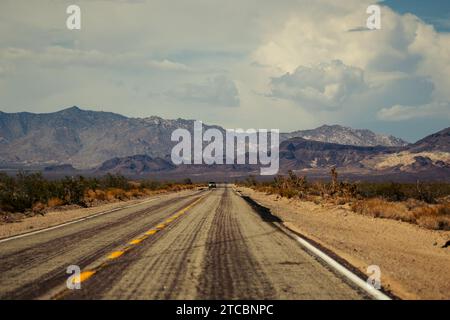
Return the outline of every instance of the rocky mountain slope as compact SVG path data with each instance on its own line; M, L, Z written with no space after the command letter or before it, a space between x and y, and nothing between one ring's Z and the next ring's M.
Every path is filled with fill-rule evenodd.
M58 112L46 114L18 113L9 114L0 112L0 160L3 164L26 165L45 165L45 172L54 173L63 172L72 173L76 171L73 167L86 172L98 174L115 173L138 176L154 173L166 173L199 175L220 172L226 175L236 172L243 174L259 170L257 166L251 165L191 165L175 166L171 163L170 154L175 143L170 140L173 131L179 128L187 129L192 134L194 120L167 120L157 117L141 118L129 118L113 113L82 110L75 106ZM323 126L316 129L282 134L280 138L280 173L291 169L302 171L328 171L330 167L336 167L342 170L362 173L423 172L450 172L450 127L410 145L398 138L376 134L368 130L359 130L338 126ZM212 127L224 132L222 127L204 125L205 130Z
M438 179L450 178L450 153L438 151L416 152L409 151L408 147L362 146L345 145L308 140L301 138L293 138L281 142L280 147L280 175L290 170L302 174L310 174L327 176L331 167L336 167L342 173L368 177L376 175L408 175L413 182L415 178L425 179L429 178ZM174 176L208 176L221 175L229 178L234 175L239 176L250 174L259 175L259 165L189 165L173 166L169 159L153 159L147 156L135 156L133 157L116 158L106 162L95 170L97 174L113 173L119 173L132 176L140 176L148 174L161 174Z
M106 173L119 174L130 176L143 175L150 173L172 170L176 168L176 166L172 164L170 160L165 160L161 158L153 158L147 155L136 155L120 158L116 157L105 162L95 170L98 173L102 174Z
M421 178L431 177L435 177L443 179L450 178L450 153L441 150L433 149L418 152L415 145L411 147L389 147L381 146L369 147L344 145L313 141L309 141L301 138L292 138L292 139L282 142L280 146L280 167L282 172L289 170L308 172L327 172L331 167L335 167L342 171L349 173L369 175L378 175L405 174L412 175L421 173ZM440 141L445 147L446 141ZM424 147L423 141L419 145Z
M193 120L178 119L174 120L168 120L153 116L148 118L129 118L113 113L82 110L77 107L72 107L55 113L37 114L24 112L20 113L6 113L0 112L0 162L7 163L32 164L70 164L77 168L83 169L97 167L107 160L118 157L125 157L140 154L147 155L153 158L163 158L170 154L172 148L175 143L170 140L171 134L176 128L184 128L192 132L193 128ZM314 130L298 131L281 135L281 141L300 136L306 139L354 145L376 145L397 146L406 144L401 139L379 135L367 130L358 130L337 126L323 126ZM205 125L205 129L213 127L225 132L222 127Z
M413 144L408 148L410 152L438 151L445 152L450 152L450 127L430 135L420 140Z
M366 129L355 129L338 125L323 125L323 126L310 130L302 130L289 133L283 133L281 136L283 141L287 139L297 137L309 140L340 144L358 146L395 146L395 147L408 145L408 142L390 135L378 134Z
M360 168L364 167L362 162L375 156L392 154L402 149L398 147L370 146L360 146L346 145L308 140L301 138L293 138L280 143L280 164L283 169L294 169L292 170L319 168L343 167L352 168Z
M85 169L95 167L110 159L117 157L125 157L140 154L144 154L156 158L163 158L171 152L172 147L175 143L171 141L171 133L178 128L185 128L192 132L193 120L167 120L157 117L141 118L128 118L117 114L82 110L76 107L72 107L58 112L46 114L18 113L12 114L0 113L0 160L4 163L15 163L30 164L49 163L70 164L77 168ZM212 126L204 126L208 128Z

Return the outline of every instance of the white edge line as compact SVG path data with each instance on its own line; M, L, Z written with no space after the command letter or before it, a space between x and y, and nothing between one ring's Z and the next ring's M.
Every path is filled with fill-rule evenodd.
M161 197L158 197L138 203L139 204L130 205L101 212L81 218L54 226L37 230L1 239L0 238L0 243L2 243L16 239L25 237L45 232L63 227L69 225L73 224L90 219L106 214L137 206L151 202L156 200L160 198Z
M307 250L319 258L354 284L366 292L373 297L378 300L392 300L391 298L362 279L338 262L316 247L311 244L307 241L297 235L287 227L281 224L277 225L287 234L292 237L298 242Z
M379 300L391 300L391 298L386 295L379 290L374 287L366 282L332 258L311 244L307 241L296 235L292 235L302 246L325 262L335 270L340 273L348 279L354 284L365 291L376 299Z

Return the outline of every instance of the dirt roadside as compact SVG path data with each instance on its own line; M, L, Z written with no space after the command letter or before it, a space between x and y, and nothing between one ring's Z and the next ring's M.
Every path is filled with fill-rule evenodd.
M59 225L65 223L73 221L100 213L140 204L149 201L154 198L169 197L176 195L182 195L190 191L184 190L186 191L157 193L148 197L125 201L120 201L103 204L97 206L85 208L73 208L68 207L64 208L55 208L43 215L37 215L29 217L26 217L16 222L0 224L0 239L22 234Z
M381 270L381 279L383 287L389 290L402 299L450 299L450 247L442 248L443 244L450 239L450 232L429 230L403 222L385 219L373 218L357 214L351 211L348 206L322 205L311 202L282 198L275 195L270 195L247 188L241 187L235 188L271 210L273 214L279 217L287 227L315 241L347 261L365 274L369 265L378 265Z

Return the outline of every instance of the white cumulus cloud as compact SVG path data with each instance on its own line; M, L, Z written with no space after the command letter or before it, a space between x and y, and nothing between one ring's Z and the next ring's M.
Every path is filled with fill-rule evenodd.
M409 113L416 118L424 117L429 118L447 114L448 110L442 106L450 101L450 34L436 32L433 27L411 14L401 15L382 5L381 30L368 30L365 26L366 17L365 10L373 1L323 1L303 1L308 4L307 9L296 12L289 17L281 28L269 32L265 35L263 43L252 53L253 63L265 67L271 80L267 89L267 96L289 99L298 106L311 111L328 110L332 112L334 118L372 121L371 119L388 121L388 110L394 111L408 106ZM329 62L334 60L342 61L339 67ZM413 116L401 116L398 120L408 120Z
M366 86L364 80L364 73L362 69L346 65L339 60L335 60L328 63L321 63L313 67L301 66L296 69L293 73L287 73L279 77L272 78L271 83L271 96L279 98L283 98L292 100L300 105L305 107L315 109L319 108L332 109L340 108L348 99L351 95L362 91Z

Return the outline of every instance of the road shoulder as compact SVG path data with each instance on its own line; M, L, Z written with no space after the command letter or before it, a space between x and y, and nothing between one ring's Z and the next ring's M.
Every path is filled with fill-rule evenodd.
M427 230L410 224L384 219L377 219L359 215L354 213L342 206L324 206L305 201L291 200L240 187L239 191L271 210L273 214L282 219L285 226L309 238L343 258L366 275L367 267L371 265L378 265L382 273L381 279L383 286L401 298L408 299L449 299L450 285L450 275L447 270L450 263L450 248L441 248L440 244L450 237L450 232Z

